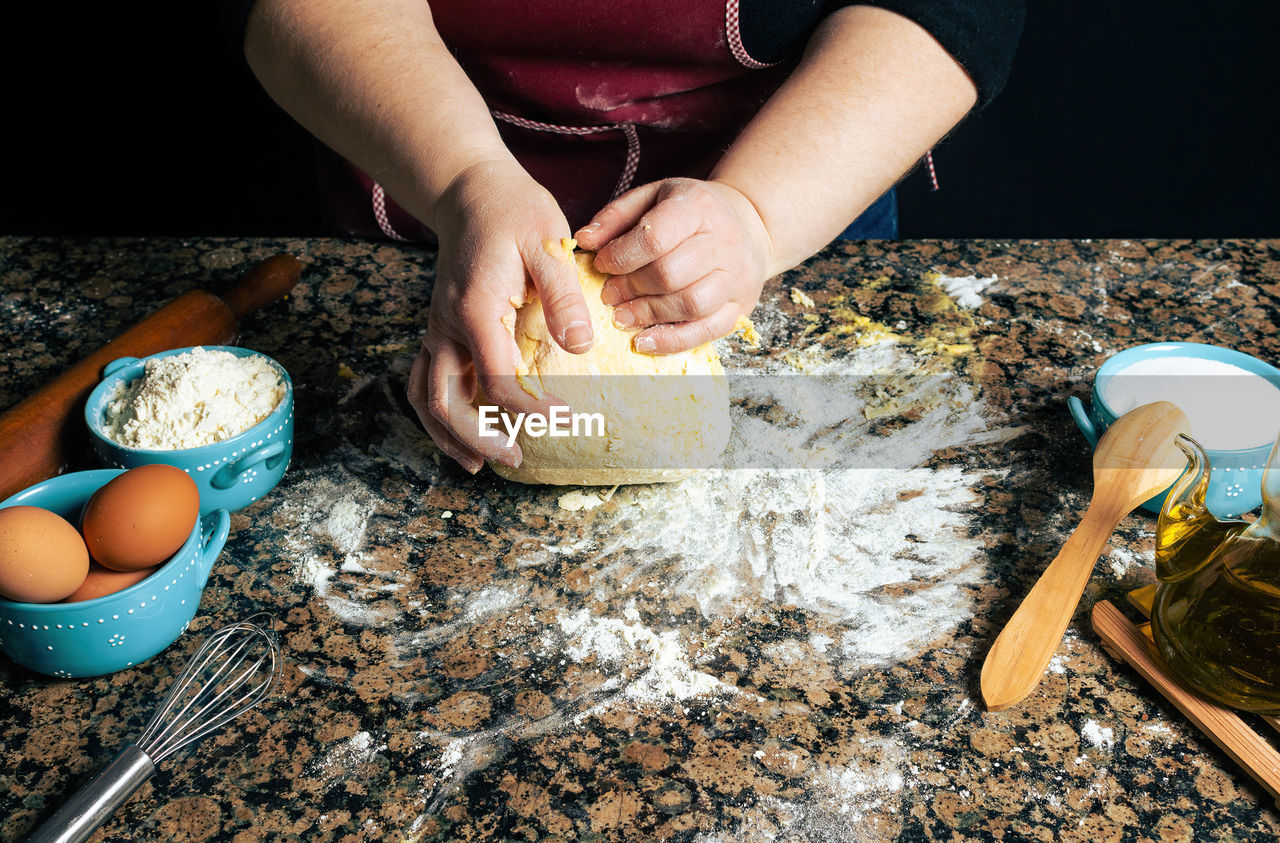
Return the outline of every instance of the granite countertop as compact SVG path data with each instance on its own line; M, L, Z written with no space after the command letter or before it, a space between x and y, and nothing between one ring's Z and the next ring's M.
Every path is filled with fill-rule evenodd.
M107 677L57 681L0 661L0 840L19 840L142 728L170 679L211 629L264 609L279 618L287 665L281 689L260 708L167 762L95 839L176 841L569 839L792 840L903 839L1171 840L1275 838L1280 818L1264 793L1133 672L1106 654L1087 624L1087 607L1152 581L1153 518L1135 513L1119 528L1041 685L1022 705L998 714L981 710L977 674L992 639L1073 527L1090 494L1089 449L1065 412L1068 395L1086 397L1094 370L1116 350L1151 340L1201 340L1280 360L1280 241L937 241L835 245L767 287L756 315L762 346L726 339L721 354L735 383L736 467L672 485L580 491L508 484L486 470L475 479L443 459L424 436L402 395L425 317L435 255L412 246L320 239L0 239L0 406L9 406L149 310L189 288L225 289L253 260L284 250L301 258L304 278L291 297L243 320L240 343L280 360L297 385L294 461L279 488L232 519L232 532L188 632L153 661Z

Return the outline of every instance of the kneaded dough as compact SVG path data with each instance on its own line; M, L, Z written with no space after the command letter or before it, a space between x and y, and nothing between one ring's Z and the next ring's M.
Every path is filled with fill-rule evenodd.
M548 251L575 262L591 318L595 344L586 354L571 354L560 347L550 335L537 294L529 291L511 329L522 363L516 368L520 385L533 396L548 393L564 400L574 413L601 413L604 419L604 436L534 437L522 431L516 438L524 457L516 470L491 461L490 466L503 477L521 483L563 485L612 485L674 481L711 465L725 448L730 432L728 385L718 355L710 344L674 355L646 355L632 348L633 333L614 326L611 307L600 300L601 292L608 277L594 270L592 253L573 252L574 240L548 244Z

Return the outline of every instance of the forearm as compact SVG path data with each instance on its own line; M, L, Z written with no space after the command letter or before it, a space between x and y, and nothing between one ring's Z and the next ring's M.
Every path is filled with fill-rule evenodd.
M268 94L317 138L373 176L404 207L429 226L435 226L435 202L465 169L480 162L511 160L481 97L438 37L427 3L420 0L373 2L366 0L258 0L249 18L245 39L245 57Z
M978 93L966 73L927 32L914 22L880 8L853 6L832 14L813 36L799 66L734 142L710 177L733 186L753 203L768 233L771 254L768 271L770 277L798 264L828 243L865 208L890 187L973 107Z

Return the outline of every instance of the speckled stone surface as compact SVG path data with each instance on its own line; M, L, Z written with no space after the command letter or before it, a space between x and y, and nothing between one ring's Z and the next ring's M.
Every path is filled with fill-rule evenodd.
M209 630L263 608L278 616L288 664L281 688L269 703L169 762L108 822L96 839L153 841L570 839L781 840L1265 840L1280 835L1280 819L1264 793L1130 670L1109 658L1087 625L1087 607L1151 581L1152 518L1136 514L1123 521L1042 684L1020 707L989 715L978 704L977 673L990 642L1070 531L1089 494L1089 451L1064 408L1111 353L1141 342L1176 339L1215 343L1280 361L1280 241L915 242L835 245L767 288L758 314L765 345L724 344L729 371L824 371L894 353L893 365L867 376L880 387L843 423L871 443L935 425L939 435L920 459L860 476L871 497L863 512L842 474L808 478L803 507L782 505L789 479L711 489L711 508L684 484L624 491L596 508L570 511L557 503L566 490L510 486L487 471L475 479L439 458L406 405L403 386L427 309L435 256L410 246L328 240L78 240L0 238L0 406L9 406L149 310L189 288L225 289L252 261L281 250L300 257L305 275L292 297L242 321L241 343L269 354L288 368L297 388L297 437L291 470L273 494L232 518L232 533L188 633L152 662L104 678L55 681L0 660L0 840L20 840L145 724L166 685ZM927 274L999 276L967 309ZM863 586L845 581L827 558L849 559L882 577ZM926 401L902 373L936 375L949 404ZM810 546L811 579L784 553ZM707 537L735 548L706 565ZM900 623L902 640L886 651L874 643ZM863 520L877 529L846 535L837 522ZM893 512L920 513L917 528L892 521ZM959 419L983 419L986 432L957 429ZM743 506L714 521L725 501Z

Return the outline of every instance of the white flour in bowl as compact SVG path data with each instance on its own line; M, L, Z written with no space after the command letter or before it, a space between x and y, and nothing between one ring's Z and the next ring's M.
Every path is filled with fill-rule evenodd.
M104 435L127 447L160 450L193 448L215 443L239 434L266 418L284 397L285 387L275 369L262 357L255 355L241 357L228 352L197 347L185 353L147 360L143 376L118 387L105 409Z
M1211 359L1183 356L1144 358L1099 382L1099 391L1104 402L1119 416L1139 406L1158 401L1171 401L1188 416L1192 436L1204 447L1215 450L1240 450L1270 444L1280 431L1280 388L1265 378L1238 366Z

